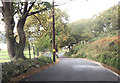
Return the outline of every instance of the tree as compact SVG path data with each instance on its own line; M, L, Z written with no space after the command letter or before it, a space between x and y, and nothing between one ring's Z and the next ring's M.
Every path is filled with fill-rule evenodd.
M49 49L49 51L52 51L52 11L45 11L40 14L35 14L35 16L30 16L32 17L27 19L29 20L27 20L25 26L25 30L26 34L30 34L31 38L34 38L35 43L36 51L46 51L44 50ZM61 41L66 41L66 39L68 35L67 29L69 28L67 28L68 24L67 26L68 17L69 17L65 11L63 13L59 8L55 8L55 21L56 37L56 47L59 48L60 46L61 43L62 45Z
M71 37L72 35L75 40L74 43L76 42L77 43L80 41L86 40L87 41L95 37L97 37L103 33L114 31L118 30L118 21L117 23L118 19L118 15L117 10L118 6L116 5L112 7L107 10L105 10L97 15L94 15L92 18L88 19L81 19L70 24L69 23L71 31L70 30Z
M106 10L101 13L99 13L99 15L94 16L93 19L93 24L91 24L95 26L92 26L94 31L101 33L104 32L109 32L114 30L118 30L118 6L116 5L112 7L107 10Z
M11 59L14 57L16 57L17 60L17 58L21 58L25 59L24 53L23 53L25 46L26 39L24 29L24 25L28 16L35 15L33 14L39 13L46 10L51 7L50 3L46 2L42 2L37 4L39 5L35 4L35 2L30 2L24 1L26 2L2 2L2 6L3 4L2 9L3 19L5 23L6 32L7 44L8 49L8 53ZM17 26L17 32L19 37L19 41L17 43L16 41L16 37L18 36L14 36L14 32L13 31L15 27L15 23L14 18L15 14L19 15ZM38 10L30 12L32 11L30 10L34 7L38 8L39 7L41 6L43 7Z
M89 35L90 31L89 33L90 27L89 29L90 25L90 19L81 19L79 20L74 22L68 25L70 25L71 32L70 30L71 37L72 35L75 40L73 44L75 44L81 41L85 41L84 40L88 41L91 37L90 33Z

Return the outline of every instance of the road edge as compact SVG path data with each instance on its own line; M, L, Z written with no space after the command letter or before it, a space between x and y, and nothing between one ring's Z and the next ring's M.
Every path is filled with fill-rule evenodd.
M103 63L92 60L90 59L82 58L80 59L85 59L93 62L105 68L120 78L120 71L119 70L108 65L104 64ZM114 69L116 70L113 70Z
M11 80L7 83L17 83L22 79L30 76L40 71L51 67L57 64L58 62L59 64L59 59L57 59L56 62L45 65L35 69L29 71L16 77L9 79Z

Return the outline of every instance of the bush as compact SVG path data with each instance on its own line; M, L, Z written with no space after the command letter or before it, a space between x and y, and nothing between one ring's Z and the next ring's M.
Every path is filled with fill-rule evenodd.
M15 77L24 73L29 72L27 71L31 70L35 68L39 68L41 66L45 65L49 63L52 63L52 61L51 61L46 57L39 57L41 58L33 59L26 59L28 60L19 59L16 61L6 63L2 63L2 83L6 83L6 82L10 81L10 78Z
M120 69L120 67L119 60L120 60L118 56L117 57L117 52L113 52L115 51L111 52L105 52L100 54L97 60L98 61L103 63L117 68L118 69Z

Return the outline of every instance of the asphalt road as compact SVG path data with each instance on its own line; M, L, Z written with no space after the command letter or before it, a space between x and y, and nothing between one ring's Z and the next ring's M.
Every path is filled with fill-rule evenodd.
M120 80L120 78L118 78L118 76L112 72L96 63L88 60L75 58L60 58L60 62L57 64L49 68L36 73L33 75L23 79L20 81L116 81Z

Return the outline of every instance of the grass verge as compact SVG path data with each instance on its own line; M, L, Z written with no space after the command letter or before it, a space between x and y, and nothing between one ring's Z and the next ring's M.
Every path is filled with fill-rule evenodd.
M14 81L18 82L22 79L32 75L40 71L55 65L55 64L59 63L59 59L57 59L55 63L51 63L40 67L29 71L16 77L12 78L11 79L9 83L13 82Z
M52 59L50 62L50 59L46 57L41 57L34 59L30 59L22 60L24 59L19 59L16 61L6 63L2 63L2 83L6 83L10 81L10 79L18 76L30 71L31 70L42 67L42 66L47 65L53 62Z

